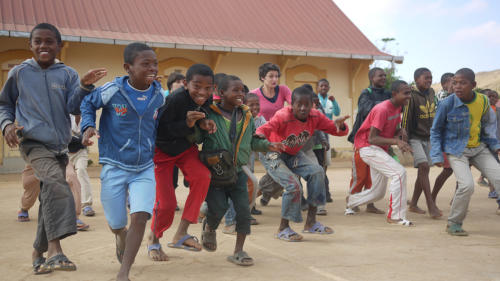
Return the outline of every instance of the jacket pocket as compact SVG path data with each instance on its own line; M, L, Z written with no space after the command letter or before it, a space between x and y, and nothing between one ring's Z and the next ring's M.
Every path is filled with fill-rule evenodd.
M131 142L131 139L128 139L126 143L119 149L119 152L121 152L125 149L127 148L127 145L128 147Z
M151 141L148 137L147 140L149 147L149 151L151 152L153 148L152 142Z

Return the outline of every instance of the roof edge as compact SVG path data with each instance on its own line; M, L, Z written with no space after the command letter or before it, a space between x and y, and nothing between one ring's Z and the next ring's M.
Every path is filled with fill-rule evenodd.
M320 52L297 50L264 49L254 48L246 48L227 46L204 45L166 42L159 42L143 41L139 40L135 41L105 38L68 35L62 35L62 41L116 45L127 45L133 42L142 42L151 46L156 47L176 49L201 50L208 51L219 51L239 53L265 54L274 55L303 56L332 58L349 59L374 60L383 60L397 63L399 64L404 62L404 56L393 56L389 54L380 55L355 54L327 52ZM6 37L29 38L30 33L10 30L0 30L0 37Z

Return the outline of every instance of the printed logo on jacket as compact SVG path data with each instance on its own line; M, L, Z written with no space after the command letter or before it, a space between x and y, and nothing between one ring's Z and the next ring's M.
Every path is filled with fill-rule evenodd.
M112 104L115 110L116 115L119 116L125 116L127 112L127 105L125 104Z

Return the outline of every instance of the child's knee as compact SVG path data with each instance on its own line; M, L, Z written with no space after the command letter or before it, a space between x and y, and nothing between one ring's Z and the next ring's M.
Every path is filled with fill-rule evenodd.
M141 212L137 212L130 214L131 220L131 224L140 225L146 225L147 222L151 216L150 214L146 212L140 211Z

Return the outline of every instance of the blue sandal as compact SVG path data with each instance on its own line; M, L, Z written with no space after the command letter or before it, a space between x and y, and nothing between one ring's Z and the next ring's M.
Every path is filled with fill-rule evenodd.
M193 239L195 242L199 243L197 238L194 236L187 234L176 243L168 243L167 246L171 248L182 249L190 251L195 251L197 252L202 250L197 248L187 245L184 245L184 242L189 239Z
M325 226L319 222L316 222L311 228L303 230L303 233L320 234L332 234L335 232L329 227ZM330 229L331 231L332 232L328 232L327 229Z
M276 238L282 240L289 242L298 242L302 240L303 238L302 236L294 231L289 227L287 227L280 232L276 234Z

